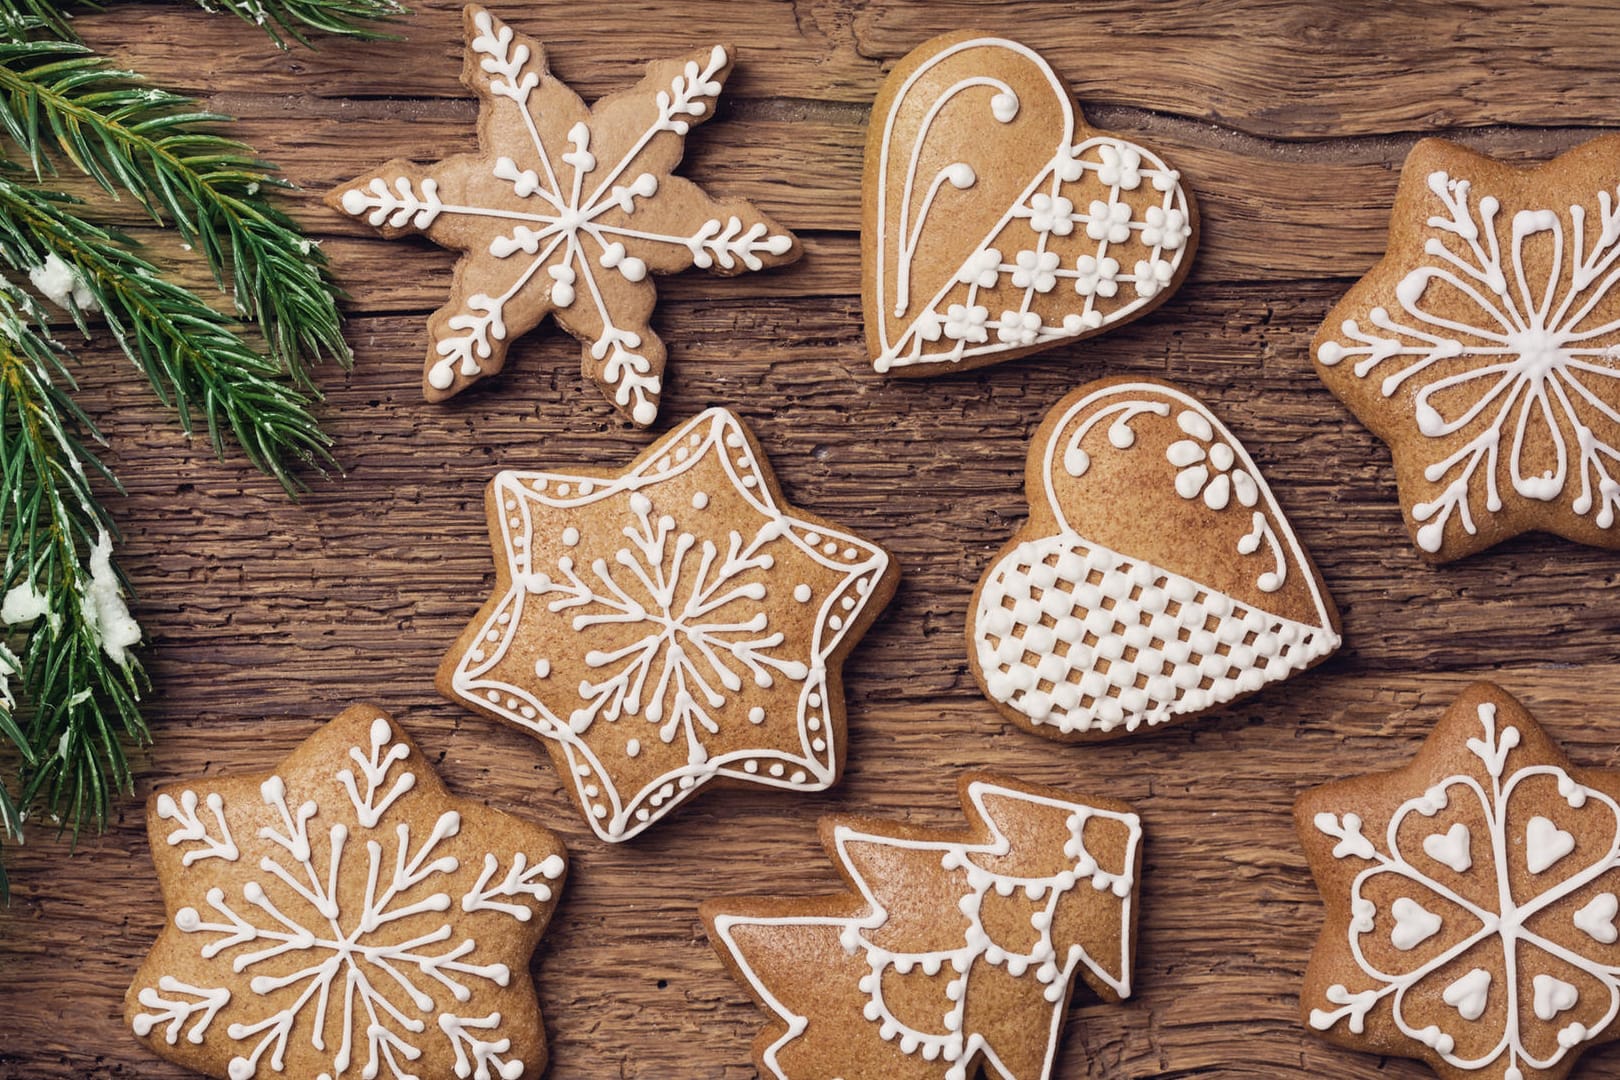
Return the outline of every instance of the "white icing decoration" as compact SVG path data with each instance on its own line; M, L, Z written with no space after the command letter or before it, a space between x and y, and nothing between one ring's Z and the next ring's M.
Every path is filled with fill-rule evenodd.
M1574 838L1569 832L1559 829L1552 820L1539 815L1530 819L1526 827L1525 852L1527 867L1534 874L1542 873L1573 851L1575 844Z
M1545 974L1537 974L1533 980L1533 1010L1538 1019L1551 1022L1561 1012L1574 1008L1578 1002L1579 995L1576 987L1567 982Z
M1172 280L1187 254L1190 209L1178 175L1153 153L1114 136L1094 136L1074 144L1075 111L1066 89L1040 55L1015 41L980 37L951 45L923 62L904 81L884 118L876 188L876 307L899 320L915 310L910 322L891 340L886 318L877 320L880 354L873 364L880 373L897 366L956 362L966 357L1070 338L1131 317ZM914 309L911 282L918 239L945 191L971 192L980 175L1006 166L969 138L932 177L917 175L923 149L938 115L961 96L965 107L982 108L999 126L1014 123L1022 112L1015 91L991 75L968 76L939 91L927 106L912 143L890 159L896 125L914 86L940 63L971 49L993 54L987 65L1003 59L1030 65L1048 85L1063 114L1062 131L1030 133L1033 138L1052 138L1052 154L953 276L931 297ZM1019 307L1002 318L1003 332L992 342L984 329L989 310L978 302L981 290L995 287L1003 274L1023 293ZM1145 178L1163 198L1138 222L1119 193L1138 189ZM1080 300L1073 311L1032 311L1038 296L1065 294L1059 280L1071 281ZM894 169L904 169L895 235L889 235L887 200ZM1124 275L1109 250L1128 241L1148 255ZM1137 298L1104 312L1096 302L1116 295L1118 281L1134 284ZM1106 196L1077 211L1073 197L1100 192ZM984 158L978 168L965 159L977 154ZM1011 250L1014 261L1004 263L1001 250ZM952 200L952 216L960 212L960 199ZM893 262L893 296L887 267Z
M1305 567L1305 554L1250 458L1228 431L1192 398L1159 384L1116 384L1082 397L1055 425L1043 460L1044 493L1061 532L1019 544L988 573L972 622L974 646L990 697L1016 708L1036 724L1050 724L1063 732L1128 730L1162 723L1177 715L1203 711L1304 669L1339 646L1323 598L1313 576L1304 574L1320 621L1312 626L1238 603L1226 594L1177 573L1119 553L1083 538L1062 515L1055 488L1054 467L1080 477L1090 468L1093 454L1081 445L1105 422L1108 447L1124 452L1136 444L1131 424L1143 415L1170 417L1169 404L1132 396L1146 393L1178 402L1181 430L1208 443L1175 451L1181 458L1222 447L1221 464L1252 479L1257 517L1279 523L1282 541L1266 526L1277 552L1278 568L1261 574L1257 586L1280 588L1285 573L1284 550L1298 567ZM1101 399L1121 398L1094 411L1063 441L1074 417ZM1122 655L1127 647L1137 651L1129 662ZM1054 646L1069 643L1062 656Z
M1390 908L1396 924L1391 933L1391 940L1395 947L1404 951L1410 951L1440 931L1442 927L1442 919L1409 898L1403 897L1396 900Z
M1596 896L1573 915L1572 920L1575 926L1596 941L1603 944L1612 944L1620 939L1620 931L1615 924L1616 915L1620 913L1620 901L1613 892L1603 892Z
M1483 487L1486 513L1503 511L1501 456L1507 448L1506 476L1512 491L1527 501L1559 500L1577 472L1580 484L1568 507L1602 529L1612 528L1620 501L1619 450L1593 427L1612 432L1620 420L1620 368L1615 362L1620 325L1607 305L1620 271L1620 209L1610 191L1598 191L1592 230L1588 230L1589 205L1573 204L1564 216L1553 209L1523 210L1511 216L1505 248L1499 230L1500 200L1489 194L1470 204L1471 181L1436 170L1426 182L1441 211L1427 220L1426 261L1409 271L1396 287L1399 313L1380 307L1340 324L1338 340L1325 341L1316 356L1328 368L1352 359L1356 379L1380 374L1379 392L1388 399L1414 380L1415 430L1438 439L1467 432L1465 445L1424 468L1427 481L1446 485L1433 500L1413 505L1420 548L1438 552L1453 513L1468 536L1477 533L1475 498ZM1550 251L1551 268L1545 280L1528 281L1524 252L1528 242ZM1424 304L1439 295L1466 300L1478 317L1444 317ZM1544 447L1552 452L1554 465L1532 475L1526 464L1541 457Z
M529 96L546 75L541 47L481 10L467 48L489 79L489 91L512 102L528 132L529 144L497 158L490 175L526 202L526 209L442 202L435 179L424 179L416 190L407 176L396 177L392 188L380 177L342 194L343 209L380 227L427 229L442 217L493 218L511 222L511 233L495 237L488 252L501 260L520 256L528 266L501 276L510 282L498 295L473 294L446 325L458 334L437 341L438 358L427 379L438 390L481 374L496 342L507 339L506 306L537 276L550 279L548 303L563 323L601 328L585 348L615 402L643 426L655 419L662 378L643 348L644 327L616 326L598 283L598 272L607 269L629 284L645 281L651 259L667 270L673 253L680 252L695 267L731 272L762 269L762 255L780 256L792 249L793 238L712 205L711 216L686 233L633 224L639 210L659 192L659 177L640 168L645 152L663 132L681 136L712 113L730 57L725 47L714 45L702 61L691 60L656 97L657 114L614 161L600 161L591 150L591 128L580 121L566 133L567 150L547 143ZM582 301L591 310L574 314L571 310ZM553 154L568 170L553 165Z
M452 680L456 696L562 745L593 829L603 839L617 841L637 836L717 776L808 790L825 790L836 774L837 756L815 705L827 698L827 662L871 597L861 585L881 578L889 562L883 552L855 536L795 518L777 506L734 415L712 408L665 437L668 450L613 481L596 481L589 495L563 492L576 479L558 474L500 473L495 488L519 504L514 523L502 516L512 585L480 633L481 660L470 650L458 660ZM570 630L591 675L576 686L540 685L500 666L521 624L544 619ZM790 550L838 577L822 601L809 636L791 639L773 624L772 595L788 596L792 585L771 579L772 568ZM536 562L560 520L603 502L620 508L622 546L611 556L581 566L570 549ZM634 723L640 756L657 746L684 746L683 763L653 777L637 790L621 790L615 776L618 762L604 762L592 740L598 726ZM687 495L664 501L656 484L685 476L700 465L717 467L755 518L720 522L691 512ZM748 710L735 703L762 692L781 704L781 742L711 755L706 743L728 724L746 724Z
M285 1072L288 1045L297 1038L331 1058L325 1076L359 1075L409 1080L436 1010L440 1032L469 1069L460 1076L518 1078L525 1068L499 1030L499 1013L474 1021L443 1009L471 998L473 986L507 987L512 975L505 964L479 962L473 937L452 941L450 878L462 868L441 846L461 830L460 813L441 812L427 837L414 837L408 812L385 824L383 818L416 784L415 774L403 766L410 752L380 716L370 727L368 748L349 748L362 780L345 767L295 806L281 777L272 775L259 788L273 821L256 832L269 849L234 892L218 886L206 890L206 911L181 906L172 920L180 934L198 937L197 956L249 976L247 994L235 1002L229 989L189 985L167 974L136 995L147 1011L132 1016L132 1029L143 1038L163 1023L165 1041L203 1044L205 1035L235 1044L225 1072L233 1080ZM554 854L533 865L518 851L507 874L497 880L498 858L486 853L483 873L460 900L460 909L528 922L534 913L526 901L546 905L565 864ZM203 800L215 819L213 829L200 818L196 793L185 789L178 801L165 794L157 802L158 817L181 825L166 838L171 845L201 843L182 858L183 867L213 856L235 862L240 854L227 823L232 811L217 793ZM358 827L352 829L321 806L327 795L348 801ZM214 1016L229 1004L238 1019L222 1031L208 1032ZM347 905L340 882L364 881L363 899ZM243 806L242 818L262 820L262 811ZM437 928L417 934L425 920Z
M1100 809L1075 801L1060 801L975 779L968 787L969 801L993 837L980 845L926 839L905 839L863 832L841 825L833 832L838 856L865 901L866 914L848 918L824 916L753 917L722 914L713 919L715 933L758 998L780 1017L788 1030L763 1053L763 1064L777 1080L790 1080L777 1055L806 1031L810 1019L792 1012L754 971L734 937L736 928L766 926L836 927L848 955L863 955L871 967L859 986L868 998L864 1016L907 1055L952 1063L941 1074L944 1080L964 1080L973 1061L999 1062L995 1047L966 1023L974 976L986 966L999 969L1003 975L1036 983L1053 1009L1043 1069L1038 1080L1051 1076L1070 982L1083 968L1123 998L1129 996L1136 853L1142 835L1138 816ZM905 851L936 853L944 869L963 871L966 892L957 906L967 921L960 947L932 952L896 952L875 943L890 916L848 852L851 845L878 845ZM1062 872L1039 878L1014 877L990 868L1013 850L1013 843L986 803L986 797L1067 811L1069 829L1061 848L1070 863ZM1118 927L1121 968L1105 969L1078 941L1061 946L1053 932L1053 916L1062 901L1079 887L1107 891L1121 901ZM957 973L946 993L950 1003L936 1031L919 1029L896 1016L883 998L884 973L906 974L917 968L928 975L948 969ZM1017 945L997 941L981 919L981 906L987 895L1010 896L1019 889L1045 905L1029 920L1036 934L1032 943L1022 937ZM1123 824L1128 835L1118 870L1104 869L1085 841L1086 824L1097 819Z
M1423 840L1423 850L1429 857L1459 873L1466 873L1472 865L1470 829L1461 822L1456 822L1444 833L1431 834Z
M190 1021L193 1026L184 1035L191 1044L202 1044L208 1028L217 1013L231 998L229 988L202 988L185 983L171 976L161 976L156 988L144 987L137 996L139 1003L147 1008L163 1010L156 1013L139 1013L132 1018L132 1029L138 1037L146 1037L159 1024L168 1023L163 1037L169 1045L177 1045L183 1028ZM199 1000L191 1001L163 997L162 994L184 994Z
M1442 995L1443 1002L1455 1008L1464 1020L1475 1021L1483 1014L1488 1002L1489 989L1492 982L1491 972L1481 968L1473 968L1446 987Z
M1397 1029L1434 1050L1447 1067L1468 1071L1498 1069L1503 1077L1524 1076L1523 1069L1554 1070L1570 1050L1603 1034L1620 1011L1620 969L1583 952L1583 934L1606 945L1620 936L1608 920L1620 905L1606 892L1577 911L1553 921L1533 917L1571 900L1598 879L1620 867L1620 805L1603 792L1580 784L1559 766L1532 763L1509 770L1508 757L1523 741L1516 726L1499 723L1495 704L1486 701L1476 709L1483 735L1466 740L1467 751L1482 763L1489 785L1468 774L1449 775L1424 793L1401 803L1389 821L1382 851L1364 834L1362 821L1356 814L1317 813L1314 828L1337 841L1332 856L1369 863L1351 882L1348 944L1365 990L1334 983L1324 994L1331 1008L1312 1008L1310 1026L1325 1031L1344 1021L1352 1033L1364 1032L1368 1013L1381 1002L1389 1002ZM1515 843L1507 830L1520 784L1550 777L1571 809L1598 802L1611 816L1613 831L1607 847L1595 860L1520 903L1514 899L1509 854ZM1459 872L1490 877L1463 891L1440 882L1408 859L1401 849L1402 825L1413 817L1429 818L1453 802L1477 804L1490 851ZM1522 1028L1528 1011L1545 1023L1577 1004L1577 987L1544 971L1534 974L1531 1009L1517 997L1516 981L1528 960L1519 947L1528 946L1592 978L1608 995L1608 1006L1594 1025L1571 1024L1558 1031L1558 1049L1545 1059L1529 1051ZM1501 1037L1479 1057L1465 1058L1456 1053L1456 1038L1439 1026L1415 1028L1404 1013L1406 1002L1430 976L1447 979L1440 996L1466 1023L1481 1023L1489 990L1499 976L1509 997ZM1394 920L1392 944L1413 954L1409 965L1383 971L1363 952L1362 939L1381 923L1380 903L1368 897L1368 885L1381 880L1376 896L1388 896L1399 886L1388 914ZM1507 962L1506 974L1476 966L1458 976L1458 960L1495 937ZM1446 910L1445 923L1458 919L1443 948L1423 945L1444 927L1433 908ZM1498 899L1486 907L1469 897L1487 894ZM1538 858L1527 844L1527 862ZM1557 832L1556 823L1537 816Z
M531 866L524 852L517 852L506 876L494 885L489 884L499 870L499 861L493 853L486 853L481 874L475 885L461 899L461 909L466 912L485 910L501 911L523 922L528 922L534 910L528 905L503 902L492 898L528 896L541 905L552 900L553 890L548 883L560 878L565 868L564 860L560 856L552 855Z
M182 866L189 866L201 859L216 857L234 863L239 857L239 850L232 836L223 811L223 800L217 792L207 795L206 804L217 826L218 836L211 835L207 824L202 821L197 813L198 797L194 791L187 789L181 792L179 803L167 793L159 795L156 804L156 813L161 820L174 820L180 827L168 835L167 842L172 847L187 842L200 842L203 846L186 851L182 856Z

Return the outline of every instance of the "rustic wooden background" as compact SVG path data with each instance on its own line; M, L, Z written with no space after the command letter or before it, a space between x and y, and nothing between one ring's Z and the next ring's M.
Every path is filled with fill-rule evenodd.
M1082 1001L1072 1010L1059 1077L1424 1077L1422 1067L1328 1049L1297 1022L1297 988L1322 912L1291 830L1290 804L1304 785L1404 763L1459 686L1489 676L1522 697L1583 765L1620 765L1619 555L1528 537L1444 570L1425 569L1401 530L1388 455L1312 377L1306 346L1330 305L1379 254L1399 163L1418 136L1440 133L1511 158L1547 157L1620 117L1620 13L1602 4L1245 2L1099 3L625 2L607 6L510 0L501 14L549 43L554 68L588 99L632 82L646 60L720 39L741 53L718 119L693 135L687 172L717 191L749 196L804 238L808 257L789 269L724 281L697 274L663 282L657 326L673 356L662 425L720 403L747 416L794 501L864 532L897 553L906 575L895 601L849 664L850 764L842 786L819 797L719 791L627 847L592 840L532 741L444 702L432 690L433 669L492 581L479 493L497 466L615 465L651 438L626 428L580 375L576 342L550 327L522 342L504 376L439 407L420 399L424 315L443 299L452 257L420 241L383 243L321 208L318 192L395 153L427 160L471 147L475 106L457 83L462 45L457 4L430 0L404 26L409 43L275 53L254 28L181 5L122 5L80 23L89 42L242 120L237 130L310 190L291 200L350 288L355 371L327 370L325 416L345 470L295 505L234 456L222 463L181 435L105 338L82 351L83 401L112 441L108 459L130 491L114 503L146 640L155 746L136 755L137 797L120 799L110 832L74 852L37 829L26 848L7 847L13 902L0 917L0 1077L178 1077L123 1030L120 995L163 918L139 810L154 783L268 766L351 701L373 699L403 719L455 789L551 825L570 843L576 866L556 924L534 966L559 1078L752 1077L749 1043L762 1020L703 939L695 904L716 892L817 893L835 884L809 822L818 812L852 810L955 825L954 776L977 765L1134 802L1148 828L1137 996L1120 1008ZM1346 649L1317 672L1199 723L1107 746L1062 748L1011 728L977 692L965 663L961 624L975 580L1026 512L1020 479L1030 431L1066 390L1104 373L1162 374L1198 392L1248 443L1344 610ZM1005 32L1042 49L1097 124L1152 142L1186 175L1204 211L1203 244L1187 286L1152 317L1085 344L951 378L888 382L865 364L858 293L859 171L868 106L888 66L927 36L968 25ZM1620 1077L1619 1051L1590 1055L1581 1076Z

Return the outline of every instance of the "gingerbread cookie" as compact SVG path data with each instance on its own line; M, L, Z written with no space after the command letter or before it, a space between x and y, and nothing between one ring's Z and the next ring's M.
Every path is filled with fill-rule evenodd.
M1301 1008L1307 1025L1343 1047L1421 1059L1447 1080L1557 1080L1568 1075L1582 1051L1620 1035L1613 1022L1620 1005L1620 771L1576 769L1518 702L1492 683L1471 686L1448 709L1411 764L1397 772L1366 776L1309 790L1296 802L1295 821L1328 913L1307 973Z
M576 801L598 837L615 842L635 836L715 779L815 792L835 784L842 769L845 717L840 673L844 658L894 592L899 570L884 550L834 525L786 506L760 449L734 413L714 408L672 430L625 470L600 473L501 472L489 486L486 501L498 572L495 591L441 664L437 685L447 697L540 737L558 769L571 779Z
M1162 303L1185 280L1197 238L1196 206L1174 170L1150 149L1086 125L1057 76L1036 52L1014 41L962 31L929 40L904 58L888 76L873 108L863 178L863 280L867 346L876 370L897 375L928 375L993 363L1095 334L1140 316Z
M1615 509L1620 506L1620 293L1613 289L1620 276L1620 137L1607 135L1533 168L1508 165L1439 139L1422 140L1407 157L1394 207L1387 254L1335 307L1314 340L1317 374L1392 451L1407 528L1425 558L1437 563L1469 555L1525 531L1543 531L1601 547L1620 548Z
M257 1077L539 1077L547 1063L544 1032L528 965L552 912L565 875L566 851L551 831L449 794L414 744L384 713L370 706L353 706L318 731L268 775L199 780L158 790L149 801L146 821L169 920L125 997L125 1015L136 1035L158 1055L207 1075L235 1080Z
M1338 614L1314 566L1246 450L1202 403L1167 383L1148 379L1095 381L1069 395L1053 409L1033 438L1025 479L1032 515L981 579L966 628L971 666L982 689L1004 716L1028 730L1053 738L1112 738L1215 708L1320 662L1339 646Z
M839 1077L845 1080L963 1080L983 1067L999 1076L1043 1080L1051 1075L1074 978L1078 975L1103 1001L1118 1002L1131 994L1141 831L1138 817L1122 802L1088 799L987 774L973 774L958 783L968 830L935 830L850 818L823 818L820 838L852 893L812 899L710 900L700 909L711 939L732 973L774 1017L755 1042L760 1075L778 1078Z
M329 206L367 221L390 238L418 231L441 246L461 251L449 302L432 315L423 390L430 401L442 401L503 367L511 342L551 315L583 344L583 369L627 418L644 427L656 418L665 360L664 345L648 326L657 293L651 275L678 272L694 266L727 276L791 262L801 254L795 237L743 199L714 200L695 184L671 173L680 162L689 128L711 117L734 58L726 46L705 47L684 58L651 62L641 84L588 106L548 70L543 46L471 4L465 11L467 48L462 82L480 96L479 150L424 167L398 159L329 193Z

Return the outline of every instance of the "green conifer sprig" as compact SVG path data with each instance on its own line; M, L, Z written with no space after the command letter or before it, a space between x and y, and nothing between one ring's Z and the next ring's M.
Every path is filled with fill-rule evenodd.
M0 782L0 839L22 840L23 807L36 806L76 833L81 824L105 825L109 791L129 787L130 775L122 739L146 742L147 730L138 703L147 680L137 658L127 652L118 663L104 650L99 630L85 608L90 553L99 544L110 544L114 526L91 486L92 475L117 489L117 482L79 436L100 441L99 432L70 396L76 385L63 361L63 347L49 336L43 312L11 282L0 277L0 473L6 498L0 501L0 537L4 538L5 592L21 586L43 598L47 611L32 622L17 653L0 643L0 733L21 755L21 772L16 793ZM5 894L5 873L0 865L0 895ZM19 712L19 699L30 706Z

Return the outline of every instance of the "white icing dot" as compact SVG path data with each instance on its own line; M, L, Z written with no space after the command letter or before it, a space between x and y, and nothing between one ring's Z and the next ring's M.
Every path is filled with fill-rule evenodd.
M774 762L768 770L771 776L779 778L784 774L785 770L784 765L780 762Z
M810 693L807 698L807 702L811 708L819 708L822 703L822 697L817 693Z
M749 760L744 763L744 770L751 774L758 772L759 766L757 761L753 760Z
M570 494L571 486L566 483L558 485L558 494L561 496L567 496Z
M827 541L822 548L823 552L828 555L834 555L837 551L837 544L833 541Z
M706 492L698 491L693 493L691 500L691 505L696 509L701 510L706 508L710 500Z
M761 707L756 706L751 708L748 714L748 718L750 722L757 725L763 723L765 716L765 710Z
M632 738L626 743L626 753L628 757L634 758L639 755L641 747L639 740Z
M800 583L793 589L793 598L800 603L806 603L812 598L812 589L808 584Z
M599 819L606 817L608 812L604 804L594 804L591 809L593 816Z
M565 528L561 536L561 541L565 547L575 547L580 541L580 534L577 528L571 526Z
M551 664L549 660L545 658L540 658L535 661L534 668L535 673L538 678L544 679L548 677L551 671Z

